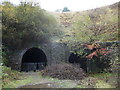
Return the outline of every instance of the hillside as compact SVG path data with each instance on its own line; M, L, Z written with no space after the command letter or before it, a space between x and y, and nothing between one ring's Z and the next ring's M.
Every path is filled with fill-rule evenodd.
M91 43L100 42L113 41L117 41L118 39L118 3L115 3L115 4L107 6L106 6L99 8L89 10L78 12L70 12L56 13L56 15L57 19L63 30L64 34L60 40L60 42L74 43L79 42L83 43L86 42Z

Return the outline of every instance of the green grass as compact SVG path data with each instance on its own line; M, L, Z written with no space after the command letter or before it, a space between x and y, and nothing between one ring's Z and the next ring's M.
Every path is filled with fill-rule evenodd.
M103 80L98 80L95 86L95 88L115 88L115 86L113 86L108 83L107 83Z
M11 70L11 68L4 66L0 66L1 69L2 67L2 72L0 72L1 75L0 76L1 76L0 79L0 80L4 82L0 82L1 86L4 88L15 88L19 86L24 85L30 82L31 80L32 82L32 78L30 77L25 78L21 77L21 73L17 71Z
M115 73L99 73L95 74L90 74L88 75L94 78L96 78L97 81L96 82L95 87L98 88L115 88L117 83L117 75L119 74Z
M117 73L107 73L103 72L103 73L89 74L88 73L89 76L100 79L107 79L108 78L117 76Z
M31 77L29 77L23 80L14 80L7 84L2 87L4 88L15 88L25 85L29 83L33 80Z
M85 87L81 85L78 85L74 88L85 88Z

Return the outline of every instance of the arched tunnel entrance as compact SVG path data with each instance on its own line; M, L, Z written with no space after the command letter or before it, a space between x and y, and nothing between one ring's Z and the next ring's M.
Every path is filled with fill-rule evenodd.
M21 67L21 71L33 71L40 70L44 69L44 68L47 64L47 58L45 54L41 49L33 47L33 48L28 49L24 54L22 58Z
M71 53L69 57L69 63L75 64L79 64L80 65L80 69L81 67L86 73L87 71L87 59L86 58L82 58L80 55L73 53Z

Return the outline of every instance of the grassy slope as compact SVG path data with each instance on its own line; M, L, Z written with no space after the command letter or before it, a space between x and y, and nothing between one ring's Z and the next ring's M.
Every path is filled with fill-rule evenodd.
M89 34L89 33L93 35L93 38L99 38L95 40L99 42L110 41L115 41L117 40L117 36L116 36L118 32L118 18L117 3L114 4L109 6L107 6L103 7L89 10L78 12L72 12L60 13L56 13L55 15L58 21L58 23L60 23L63 28L64 35L63 36L61 39L62 43L63 42L73 41L74 43L74 40L79 41L81 40L85 42L87 41L81 38L85 38L88 40ZM84 32L87 31L88 33L84 35L82 32ZM85 31L82 31L83 30ZM94 35L95 34L97 35ZM83 34L83 37L82 36Z

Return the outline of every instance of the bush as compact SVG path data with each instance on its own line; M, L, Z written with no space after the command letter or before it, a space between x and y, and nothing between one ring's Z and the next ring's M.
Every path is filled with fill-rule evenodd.
M120 55L119 57L119 51L118 47L115 47L113 50L113 51L110 56L111 64L110 62L111 65L109 69L110 71L114 72L118 72L119 70L119 66L120 68L119 63L119 59Z
M112 72L117 72L119 67L118 63L119 65L118 61L119 57L118 49L118 46L113 44L113 45L109 47L105 47L108 48L109 51L112 51L110 53L106 55L100 56L100 67L103 71Z

